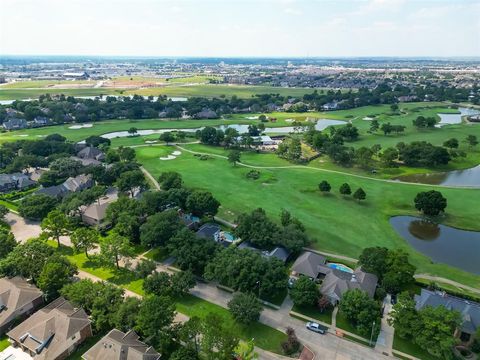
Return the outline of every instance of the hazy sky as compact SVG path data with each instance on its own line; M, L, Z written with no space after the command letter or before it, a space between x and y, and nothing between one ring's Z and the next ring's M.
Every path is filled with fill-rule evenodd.
M40 0L0 0L0 54L136 55L141 56L293 56L297 57L316 56L480 56L480 0L247 0Z

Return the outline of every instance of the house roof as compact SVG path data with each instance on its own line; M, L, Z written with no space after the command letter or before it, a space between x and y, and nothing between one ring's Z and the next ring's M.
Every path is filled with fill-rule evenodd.
M92 179L92 175L90 175L81 174L77 176L73 178L73 177L68 178L62 185L63 186L69 191L76 192L83 189L91 183Z
M83 309L75 309L70 303L61 297L54 301L38 311L7 333L7 336L32 352L37 354L34 359L49 360L54 360L75 344L79 340L74 338L75 334L90 326L90 321L87 315Z
M83 215L84 216L95 220L100 222L104 219L106 215L106 211L110 203L109 202L99 203L94 203L90 205L84 210Z
M62 185L51 186L46 188L42 188L37 191L36 194L42 194L53 197L61 197L68 193L68 189L61 184Z
M211 223L207 223L207 224L202 225L196 233L196 236L200 238L210 239L214 240L215 238L215 234L221 230L220 226L216 224Z
M308 251L304 252L297 258L292 267L292 270L299 274L307 276L316 279L320 273L326 273L329 268L325 266L326 261L326 257L322 255L313 252Z
M359 267L352 273L336 269L332 269L326 274L319 292L335 300L339 301L345 292L349 290L358 289L364 291L372 298L374 296L378 280L376 275L362 271Z
M82 163L83 166L88 166L92 165L97 166L95 165L100 165L101 163L100 161L96 159L84 158L80 158L75 156L71 156L70 159L77 161Z
M283 262L287 261L287 260L291 253L292 252L288 250L283 247L277 247L272 250L272 251L268 253L267 257L271 258L273 257L278 259L282 261Z
M427 290L428 289L421 289L421 295L415 295L416 308L418 310L426 306L433 306L431 307L443 306L450 310L455 310L461 313L462 319L461 330L466 333L474 334L480 326L480 303L475 302L452 296L449 295L444 292Z
M102 160L105 156L103 152L97 148L88 146L81 150L77 153L77 157L83 159L89 159Z
M138 335L133 331L131 331L124 333L116 329L113 329L81 357L85 360L155 360L160 359L160 354L156 352L153 348L140 341Z
M6 278L0 278L0 328L18 316L17 311L32 303L43 296L43 293L35 286L27 282L27 281L20 277Z

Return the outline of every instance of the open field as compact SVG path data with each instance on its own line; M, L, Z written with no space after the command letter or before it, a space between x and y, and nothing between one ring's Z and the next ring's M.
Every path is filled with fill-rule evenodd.
M45 94L58 95L63 94L67 96L86 96L115 95L121 95L121 92L118 90L102 88L90 88L82 89L84 88L74 89L48 88L42 89L43 88L35 89L24 89L20 88L8 89L4 89L0 87L0 100L19 100L26 99L37 98L41 95Z
M0 85L0 89L18 89L41 88L47 88L53 86L58 86L60 87L64 85L67 87L73 85L89 85L94 86L97 81L91 80L32 80L30 81L19 81Z
M241 213L262 206L272 217L278 217L281 208L285 208L290 211L305 224L308 232L313 239L315 248L357 258L363 248L376 245L404 249L410 253L414 264L418 267L418 272L434 274L459 281L476 287L480 286L480 277L442 264L434 264L426 257L413 250L393 229L387 220L394 215L418 215L413 206L413 199L418 192L432 189L432 186L395 183L372 179L353 177L351 175L326 172L321 169L310 167L294 167L272 154L245 154L242 158L242 162L254 166L273 167L261 169L261 178L255 181L248 180L245 175L250 169L240 166L234 167L224 159L213 157L205 162L185 151L174 160L167 161L158 160L165 151L163 146L137 148L137 157L147 170L155 177L164 171L177 171L181 173L187 186L211 191L221 202L220 216L232 221ZM480 200L480 191L465 189L442 188L442 192L449 202L446 215L441 219L442 223L467 229L480 230L478 223L477 205ZM338 189L343 182L348 182L354 190L360 186L367 192L367 201L359 203L351 199L344 199L338 193ZM224 150L200 145L184 145L185 149L219 154ZM326 180L332 184L332 195L322 196L318 190L318 182Z

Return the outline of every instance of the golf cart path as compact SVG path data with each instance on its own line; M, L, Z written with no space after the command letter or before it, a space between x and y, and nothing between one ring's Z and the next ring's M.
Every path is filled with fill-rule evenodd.
M389 183L404 185L411 185L429 187L447 188L462 189L478 189L478 187L442 185L436 185L419 183L415 183L395 180L375 178L367 176L361 175L335 170L319 168L301 165L272 166L265 166L251 165L240 162L237 162L238 165L249 168L256 169L305 169L322 172L354 177L367 180ZM206 155L223 159L228 159L227 157L222 155L202 152L195 151L187 149L178 144L175 144L176 147L191 154Z

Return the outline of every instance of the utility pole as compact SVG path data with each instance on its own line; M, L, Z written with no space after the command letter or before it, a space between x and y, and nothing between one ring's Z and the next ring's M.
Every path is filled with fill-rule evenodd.
M369 341L370 345L371 347L372 345L373 336L375 325L375 321L373 321L371 334L370 343Z

